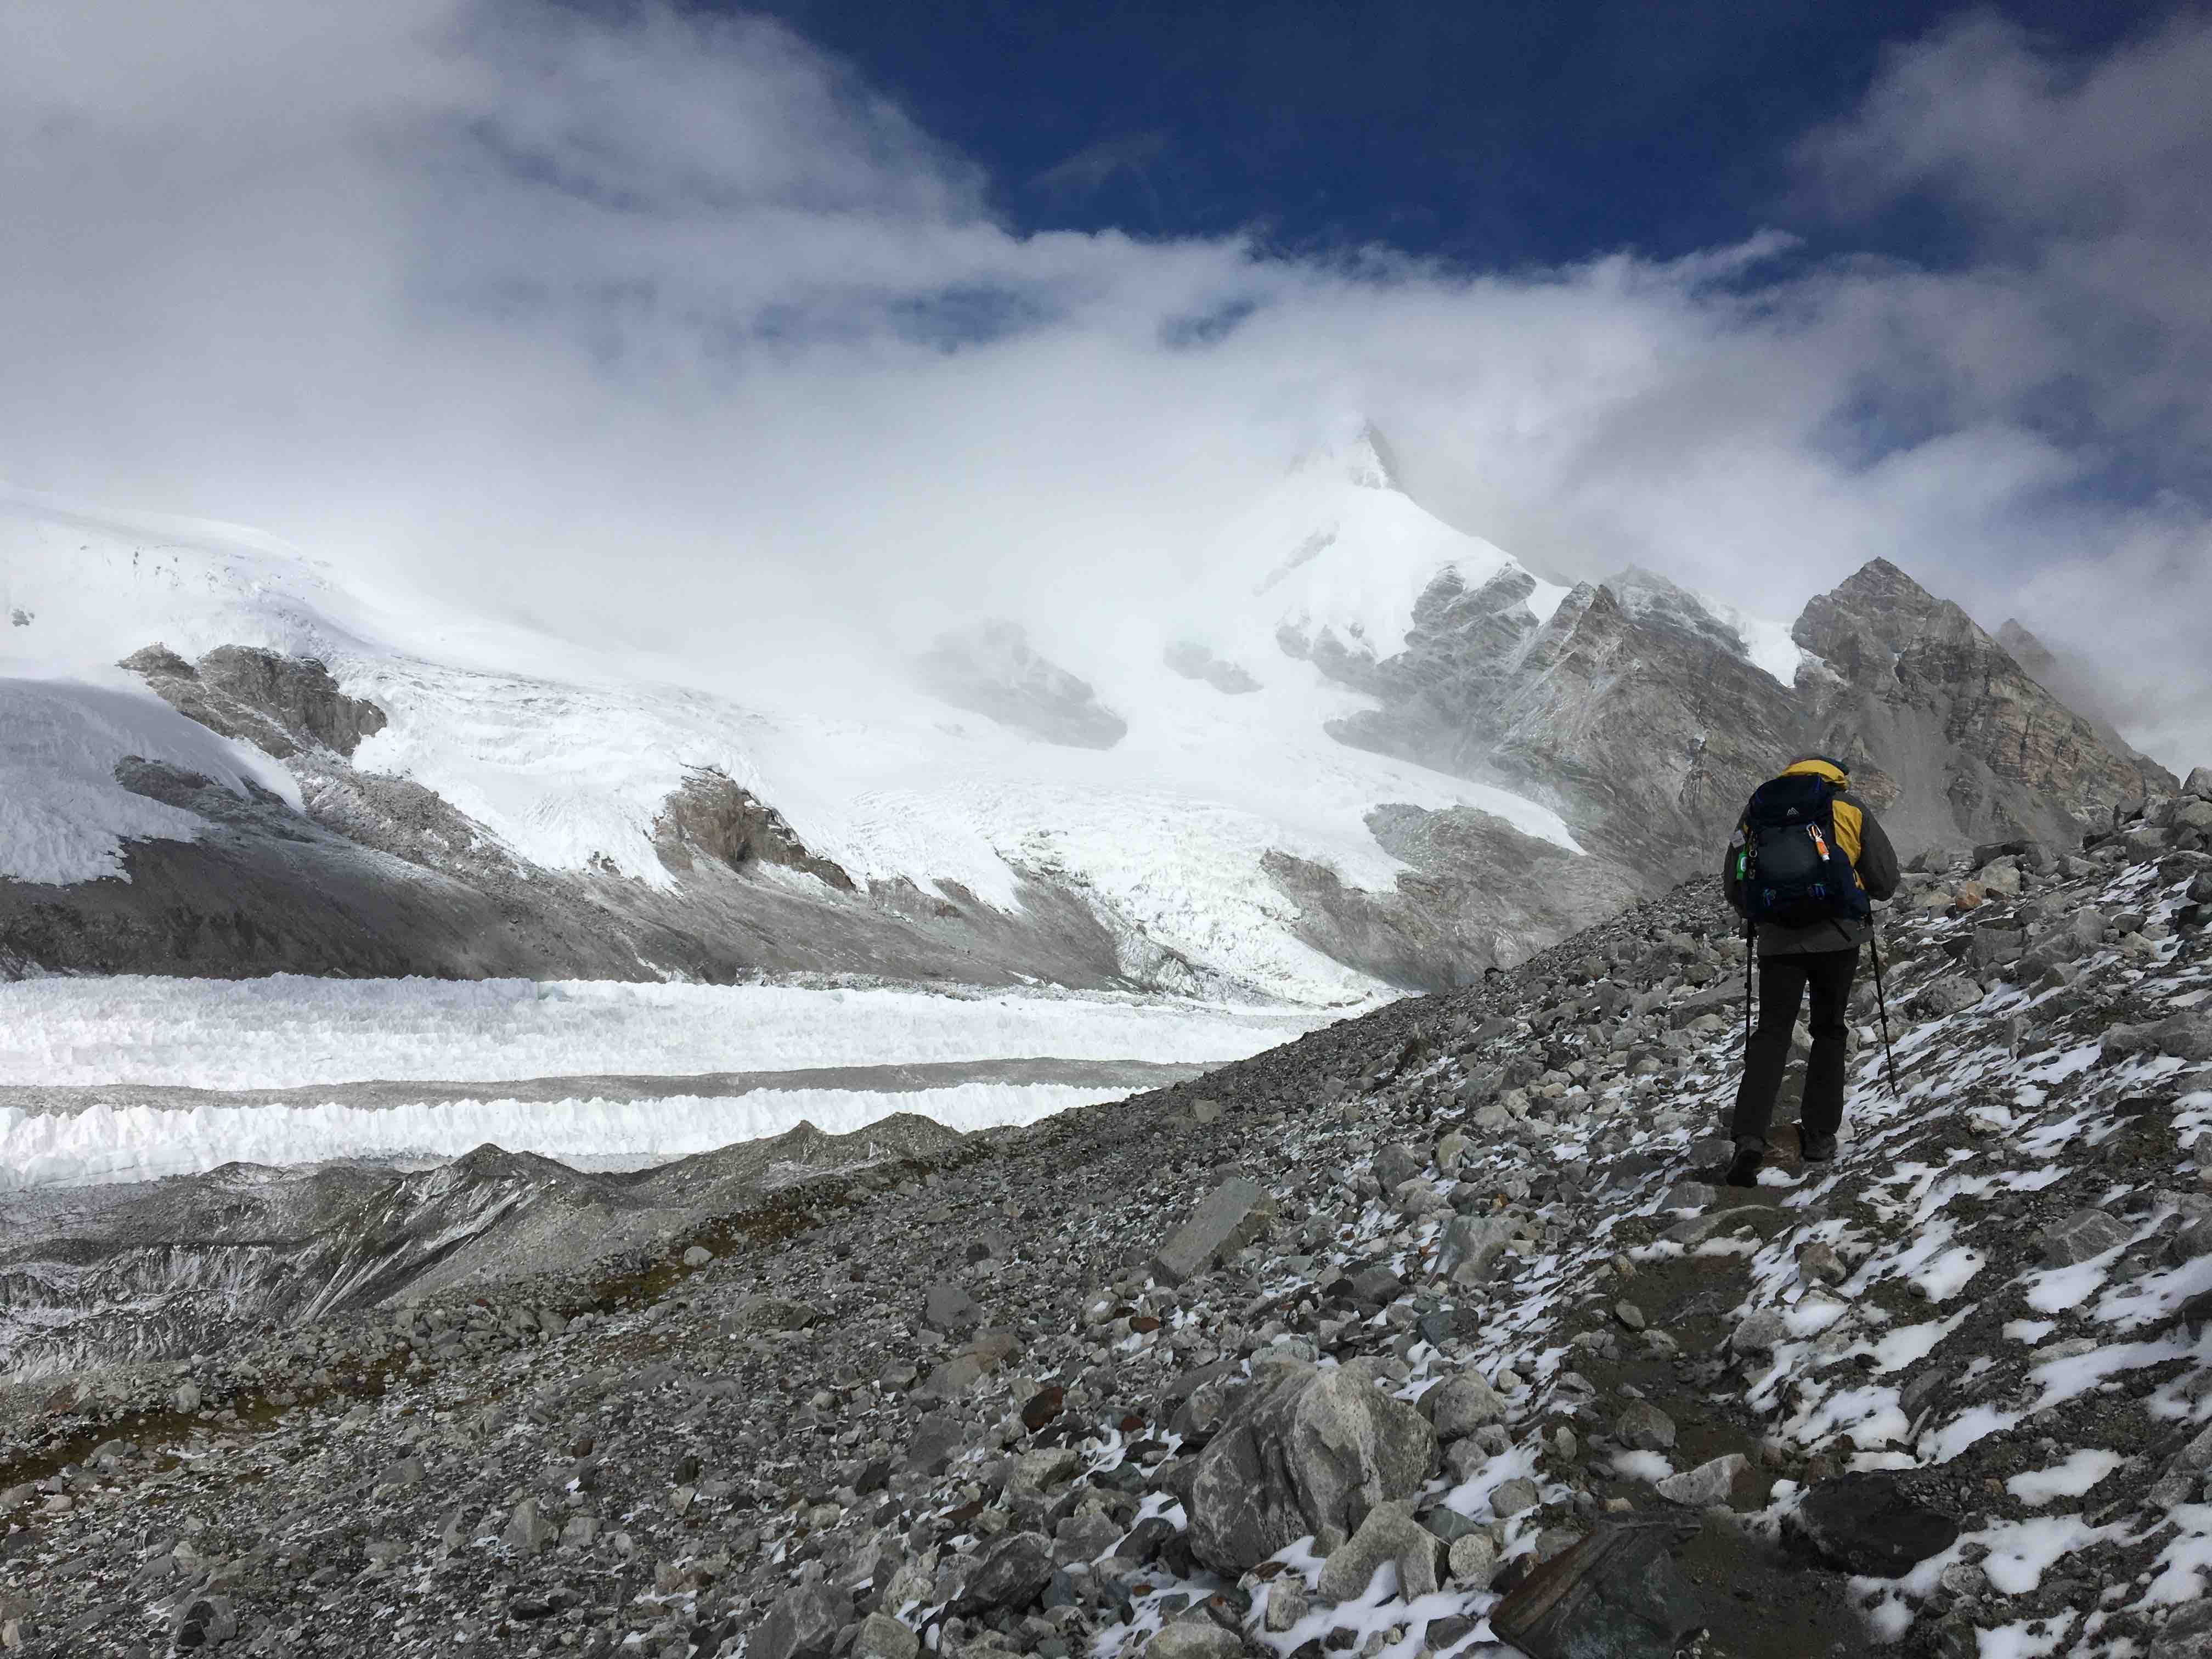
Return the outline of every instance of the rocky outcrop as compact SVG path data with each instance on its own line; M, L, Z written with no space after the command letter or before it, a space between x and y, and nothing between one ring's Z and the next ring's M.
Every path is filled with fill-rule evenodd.
M1180 677L1207 684L1225 695L1243 695L1259 690L1261 683L1238 665L1221 659L1204 645L1186 641L1172 643L1163 651L1163 664Z
M328 1649L421 1659L573 1632L579 1652L841 1653L872 1659L1121 1650L1222 1659L1259 1650L1348 1654L1392 1629L1406 1652L1474 1652L1492 1634L1531 1655L1674 1654L1700 1626L1712 1653L1836 1656L2017 1650L2023 1630L2147 1655L2195 1652L2208 1632L2182 1564L2212 1553L2212 1436L2195 1417L2212 1378L2207 1061L2097 1052L2116 1024L2166 1030L2212 987L2212 859L2194 827L2138 826L2044 864L2007 854L1911 872L1887 939L1902 1093L1859 1064L1835 1161L1779 1157L1756 1190L1718 1186L1736 1062L1730 927L1709 882L1681 886L1462 992L1401 1001L1182 1085L1012 1129L878 1147L782 1146L758 1187L714 1192L712 1158L672 1169L650 1228L603 1183L487 1152L460 1161L448 1211L427 1180L331 1172L332 1192L391 1191L387 1210L332 1206L362 1230L471 1222L504 1182L545 1183L441 1267L314 1317L208 1319L170 1364L106 1366L0 1389L1 1614L28 1651L125 1651L173 1614L224 1598L240 1648L281 1649L304 1626ZM164 1224L238 1238L298 1237L276 1191L327 1177L236 1170L166 1220L139 1192L141 1230L71 1217L63 1231L150 1248ZM1218 1230L1177 1284L1151 1267L1196 1206L1235 1179L1273 1200L1262 1231ZM1966 964L1998 996L1912 1025L1914 994ZM2108 1222L2105 1249L2053 1269L2043 1237L2087 1211ZM1975 963L1972 940L1991 921L2038 943L2010 962ZM2044 959L2046 934L2095 943Z
M224 645L205 654L193 665L157 643L128 656L118 665L142 675L151 688L174 708L212 730L249 743L283 760L318 747L349 759L362 739L386 727L388 717L376 704L342 694L323 662L255 647Z
M2177 781L2153 763L2108 747L2090 722L2057 701L1954 604L1935 598L1887 561L1876 559L1835 590L1810 602L1792 633L1799 644L1826 661L1835 678L1815 683L1808 714L1816 746L1865 754L1894 782L1896 799L1884 812L1902 846L1971 844L2021 836L2060 842L2076 840L2084 826L2108 821L2113 806L2174 790Z
M2094 665L2069 652L2063 659L2016 619L2008 618L1993 635L1998 646L2030 677L2093 726L2107 750L2126 756L2134 752L2118 731L2105 688L2100 684Z
M1267 854L1262 867L1298 908L1294 933L1322 953L1404 988L1434 991L1473 982L1491 968L1516 965L1530 953L1533 941L1564 936L1611 913L1636 896L1638 884L1612 864L1576 854L1471 807L1431 811L1401 804L1378 807L1366 820L1379 845L1412 867L1385 890L1352 888L1325 866L1279 853Z
M676 872L690 872L699 857L714 859L732 871L741 871L750 864L764 863L799 871L844 892L855 890L852 879L836 862L811 854L780 813L714 768L689 768L684 783L668 797L653 830L655 849L664 866Z
M1814 750L1840 757L1904 853L2022 837L2069 843L2115 807L2175 787L2172 778L2051 696L1956 605L1934 598L1887 562L1876 561L1806 608L1793 637L1812 656L1786 686L1752 663L1741 635L1676 585L1640 569L1576 588L1540 623L1525 605L1534 580L1516 568L1474 589L1447 571L1420 598L1402 651L1376 661L1302 639L1296 653L1381 703L1330 727L1342 742L1396 754L1474 780L1501 782L1555 806L1601 859L1648 888L1710 866L1750 789L1795 755Z
M915 664L917 677L927 690L946 702L1045 741L1073 747L1109 750L1127 734L1127 721L1098 702L1092 686L1036 653L1018 624L993 620L943 635Z

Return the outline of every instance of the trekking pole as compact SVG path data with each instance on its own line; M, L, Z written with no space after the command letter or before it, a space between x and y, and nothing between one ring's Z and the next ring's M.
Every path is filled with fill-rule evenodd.
M1747 1055L1750 1046L1753 1032L1753 944L1756 928L1754 924L1747 921L1744 937L1746 951L1745 994L1745 1027Z
M1886 996L1882 979L1878 930L1869 930L1869 943L1877 992L1877 1002L1888 1084L1893 1099L1902 1099L1897 1083L1886 1009Z

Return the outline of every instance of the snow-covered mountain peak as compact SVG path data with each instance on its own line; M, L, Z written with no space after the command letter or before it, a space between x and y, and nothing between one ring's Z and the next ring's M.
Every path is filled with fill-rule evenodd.
M1347 416L1335 423L1321 439L1304 450L1293 461L1291 470L1294 476L1306 476L1370 489L1400 491L1395 457L1380 431L1363 416Z
M1385 660L1403 647L1421 596L1448 576L1471 590L1525 570L1505 550L1437 519L1399 487L1387 442L1363 420L1347 424L1301 456L1281 483L1229 524L1204 556L1205 578L1189 606L1228 656L1246 660L1307 653L1323 642L1371 661ZM1527 605L1538 620L1550 614L1565 591L1532 577Z

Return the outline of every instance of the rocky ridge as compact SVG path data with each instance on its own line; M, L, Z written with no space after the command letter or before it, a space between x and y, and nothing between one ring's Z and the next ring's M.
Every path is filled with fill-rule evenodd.
M644 1653L806 1659L961 1655L1384 1656L1585 1651L1601 1625L1620 1654L1749 1654L2059 1652L2179 1659L2212 1650L2202 1593L2212 1565L2212 1198L2199 1154L2212 1123L2211 775L2078 851L2019 842L1917 862L1885 931L1899 1097L1885 1095L1871 985L1860 996L1848 1138L1832 1166L1779 1162L1749 1193L1716 1186L1716 1130L1740 1049L1741 957L1710 887L1686 886L1462 993L1397 1004L1197 1081L1041 1124L824 1168L793 1164L773 1193L598 1261L276 1328L212 1334L198 1355L15 1389L0 1419L0 1642L27 1652Z
M126 838L99 876L0 878L0 976L45 972L732 979L814 973L1327 1002L1376 988L1450 990L1702 869L1751 786L1806 749L1843 754L1904 850L2021 837L2065 842L2177 785L2037 678L2057 661L2018 629L1996 637L1881 560L1808 606L1793 641L1640 569L1565 591L1435 520L1398 489L1378 440L1363 431L1256 519L1212 583L1164 600L1160 659L1067 671L1014 623L983 621L939 636L908 665L931 723L820 726L809 755L779 750L783 722L680 687L568 684L557 655L538 674L439 665L339 623L343 595L302 566L70 531L72 584L46 587L58 562L0 539L0 562L44 595L30 633L90 665L113 658L178 714L274 758L298 791L224 787L188 765L104 748L91 791L58 814L143 819L107 782L200 820L194 839ZM810 802L817 758L970 751L1008 769L988 784L954 762L917 781L886 770L881 796L842 783ZM1510 791L1525 805L1489 804L1336 744ZM604 744L611 763L549 787ZM1193 779L1176 759L1225 745Z
M1699 867L1727 833L1747 794L1785 756L1817 750L1844 758L1904 852L2017 836L2069 843L2087 828L2109 827L2112 810L2174 791L2179 782L2043 688L1960 607L1928 592L1892 563L1878 558L1808 605L1791 632L1805 659L1784 684L1748 659L1740 635L1690 593L1642 570L1577 587L1541 622L1524 606L1533 580L1516 568L1473 589L1449 571L1420 596L1403 650L1376 659L1322 641L1291 642L1326 672L1378 698L1379 706L1332 726L1339 738L1470 777L1495 779L1557 805L1604 859L1645 880L1672 881Z

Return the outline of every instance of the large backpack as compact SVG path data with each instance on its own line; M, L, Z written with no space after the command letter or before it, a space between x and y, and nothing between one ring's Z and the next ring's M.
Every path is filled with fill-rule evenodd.
M1871 904L1850 859L1836 836L1833 807L1841 788L1827 778L1804 773L1783 775L1761 786L1750 798L1742 824L1736 874L1747 918L1785 927L1807 927L1827 920L1870 918Z

